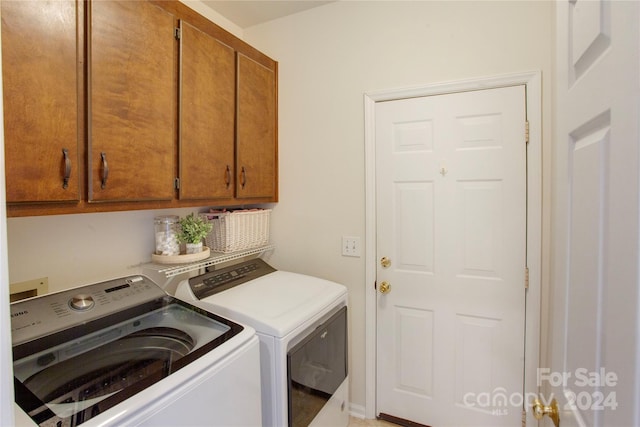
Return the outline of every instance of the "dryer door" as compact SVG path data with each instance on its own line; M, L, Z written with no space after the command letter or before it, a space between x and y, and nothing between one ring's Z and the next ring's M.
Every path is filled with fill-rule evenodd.
M343 307L328 320L317 328L299 343L289 350L287 356L287 370L289 410L289 427L308 426L321 409L347 377L347 307Z

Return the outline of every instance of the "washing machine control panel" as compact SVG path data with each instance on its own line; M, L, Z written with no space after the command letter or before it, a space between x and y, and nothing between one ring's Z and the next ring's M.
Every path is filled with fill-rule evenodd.
M108 281L16 302L11 305L11 317L12 339L14 345L26 342L67 328L82 322L90 321L114 312L132 307L166 296L166 292L147 277L138 275Z
M241 284L273 272L277 270L261 259L257 258L245 262L203 274L189 279L189 285L193 293L199 300Z

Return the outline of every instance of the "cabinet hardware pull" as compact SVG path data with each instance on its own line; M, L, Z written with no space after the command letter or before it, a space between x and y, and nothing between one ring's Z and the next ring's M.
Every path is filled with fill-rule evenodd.
M246 182L246 173L244 165L241 169L241 185L242 189L244 189Z
M71 161L69 157L68 149L64 148L62 150L65 166L62 189L67 189L68 187L69 180L71 175Z
M229 188L231 180L231 175L230 166L228 165L226 166L225 179L226 187Z
M104 189L106 188L106 185L108 177L109 172L109 168L107 163L106 154L105 152L101 152L101 158L103 167L102 169L102 173L101 188Z

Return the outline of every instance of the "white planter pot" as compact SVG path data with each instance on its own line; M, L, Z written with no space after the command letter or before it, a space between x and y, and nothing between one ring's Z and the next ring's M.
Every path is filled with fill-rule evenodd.
M202 252L203 248L203 246L202 242L198 242L200 243L186 243L186 254L194 254Z

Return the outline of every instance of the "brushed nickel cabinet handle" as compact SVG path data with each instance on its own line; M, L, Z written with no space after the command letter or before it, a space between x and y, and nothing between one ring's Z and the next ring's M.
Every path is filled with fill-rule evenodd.
M244 189L246 182L246 173L244 165L241 169L241 187Z
M105 190L109 173L109 169L106 157L106 153L105 152L101 152L102 170L101 188Z
M64 148L62 150L65 165L65 169L63 179L63 183L62 187L63 189L67 189L68 188L69 180L71 175L71 171L72 167L71 162L68 151L68 149Z

